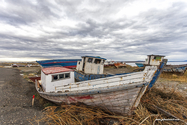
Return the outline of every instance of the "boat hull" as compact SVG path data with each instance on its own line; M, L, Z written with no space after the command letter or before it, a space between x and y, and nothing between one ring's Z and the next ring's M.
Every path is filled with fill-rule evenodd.
M113 112L123 114L129 114L129 116L132 112L138 105L140 101L140 100L144 93L148 85L149 84L141 84L140 86L136 86L126 87L124 89L117 91L116 90L112 91L105 92L94 94L88 94L84 93L81 95L65 95L57 94L53 93L49 94L41 92L39 92L40 96L46 99L58 104L62 104L66 103L68 104L75 103L79 103L77 102L83 103L87 105L94 106L98 106L102 108L107 109Z
M187 68L187 64L183 64L185 65L166 65L164 68L163 72L170 73L178 73L176 74L180 73L178 74L184 74L185 73Z
M139 67L144 67L144 64L142 63L134 63Z

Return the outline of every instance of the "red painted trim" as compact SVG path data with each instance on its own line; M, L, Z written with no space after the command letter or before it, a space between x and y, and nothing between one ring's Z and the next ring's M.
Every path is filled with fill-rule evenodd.
M68 98L72 101L77 101L71 97Z
M89 95L87 96L75 97L77 100L82 99L91 99L94 98Z
M65 66L63 67L70 68L76 68L76 65L72 65L74 66Z
M68 97L68 100L71 102L78 102L78 100L85 99L92 99L93 97L92 98L89 94L88 96L84 96L76 97Z
M58 73L65 72L70 72L74 71L69 68L63 67L46 67L48 68L44 68L43 67L42 72L47 75L50 74Z

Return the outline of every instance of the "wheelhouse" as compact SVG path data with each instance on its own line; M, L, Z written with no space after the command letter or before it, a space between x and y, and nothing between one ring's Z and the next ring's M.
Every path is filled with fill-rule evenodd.
M104 67L104 63L106 59L105 58L90 56L82 56L82 60L77 62L77 65L76 70L81 71L88 74L103 74Z
M161 64L159 63L163 61L161 60L163 60L165 56L159 55L155 55L151 54L153 55L147 55L147 57L144 64L147 65L156 65L157 66Z

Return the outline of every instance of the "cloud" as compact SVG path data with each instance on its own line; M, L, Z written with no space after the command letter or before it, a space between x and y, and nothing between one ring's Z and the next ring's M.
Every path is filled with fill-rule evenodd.
M49 59L64 58L79 58L84 55L102 56L102 57L114 60L144 60L147 54L157 54L166 55L171 60L184 60L187 58L186 53L187 22L186 24L187 16L187 5L186 1L180 0L160 0L146 1L128 0L124 2L123 0L117 1L112 0L112 1L99 0L91 1L78 1L74 0L66 1L57 0L53 1L41 1L35 0L31 1L21 0L16 1L12 0L8 0L6 1L0 1L0 7L2 8L0 12L0 58L30 58L35 59L45 58Z

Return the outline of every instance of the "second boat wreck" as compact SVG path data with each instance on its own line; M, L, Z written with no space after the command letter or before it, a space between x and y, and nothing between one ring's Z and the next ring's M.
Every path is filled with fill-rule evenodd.
M139 72L128 73L109 76L105 78L99 78L91 80L87 80L78 82L75 82L74 70L63 67L55 67L43 68L41 72L41 80L36 82L36 88L39 94L44 98L51 101L59 104L64 103L70 104L80 102L89 105L103 107L108 109L111 111L123 114L131 114L133 110L137 107L142 97L146 90L150 88L155 83L161 72L163 67L167 61L165 59L161 59L159 64L154 65L146 66L144 70ZM82 68L86 63L90 63L90 67L95 67L95 66L99 67L104 64L104 58L100 58L100 63L98 57L84 57L85 61L83 58L82 62L78 62L77 69L86 70ZM103 73L96 70L93 69L92 71L97 73L97 75ZM88 58L93 58L91 59Z

